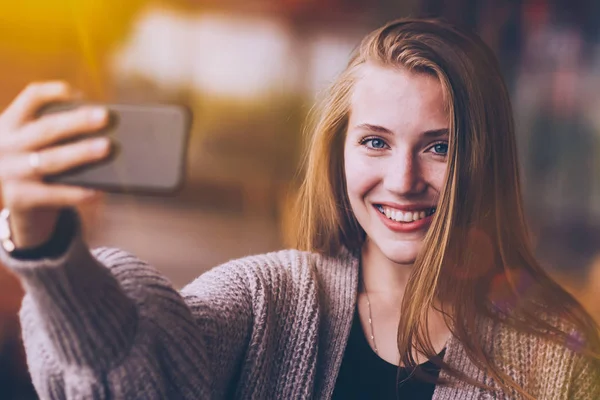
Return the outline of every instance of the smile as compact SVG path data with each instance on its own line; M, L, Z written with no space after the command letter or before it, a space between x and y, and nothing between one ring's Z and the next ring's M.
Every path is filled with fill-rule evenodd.
M408 223L418 221L426 218L432 215L436 212L436 207L425 208L420 210L408 211L402 211L391 207L380 205L375 205L376 209L383 215L392 221L399 222Z

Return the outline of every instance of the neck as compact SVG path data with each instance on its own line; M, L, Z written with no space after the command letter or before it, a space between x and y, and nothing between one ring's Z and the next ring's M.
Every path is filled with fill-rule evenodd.
M399 361L398 344L398 326L402 313L402 301L413 265L395 263L387 258L376 245L367 239L361 253L361 261L362 287L363 293L359 293L358 300L358 309L363 329L366 334L370 344L379 356L390 363L398 365ZM450 332L441 314L430 308L428 320L428 334L433 346L434 352L439 353L444 347L450 336ZM426 361L425 356L415 350L414 356L419 364Z
M370 296L377 297L384 301L400 305L402 300L409 277L412 265L397 264L386 257L375 244L367 239L363 247L361 254L361 270L363 286L363 290L367 290Z

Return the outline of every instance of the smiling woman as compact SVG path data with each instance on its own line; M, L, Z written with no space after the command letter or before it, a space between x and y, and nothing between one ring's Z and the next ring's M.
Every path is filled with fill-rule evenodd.
M203 398L303 398L518 399L600 399L599 329L580 304L544 273L533 257L522 212L512 117L508 96L493 55L476 36L440 21L399 19L367 35L321 106L308 155L306 177L298 199L297 249L233 260L200 276L179 293L156 270L131 255L117 249L88 249L72 206L94 199L95 193L79 188L51 185L42 179L48 172L49 149L41 145L49 132L65 137L93 130L107 122L91 110L34 120L32 112L44 103L73 97L70 89L61 83L33 84L0 117L0 181L4 203L1 259L19 276L27 293L21 314L28 360L36 388L43 398L194 399ZM64 170L105 156L83 140L80 147L59 149L69 155L50 167Z
M401 20L377 30L366 37L324 100L314 130L305 181L299 199L297 242L301 249L333 256L346 249L360 259L356 322L369 334L371 346L387 361L419 371L418 365L426 359L434 360L445 349L440 383L450 376L475 386L482 385L498 389L504 398L592 398L599 395L598 376L598 328L581 306L542 270L533 256L522 209L512 112L507 92L493 54L478 37L439 21ZM574 384L573 377L559 383L534 368L565 359L574 338L583 338L576 350L589 356L590 383ZM346 358L339 375L349 385L357 385L357 377L368 372L360 369L360 361L347 367ZM472 398L443 388L437 387L433 398ZM474 369L455 361L454 356L470 362ZM455 340L461 343L461 352L452 350Z

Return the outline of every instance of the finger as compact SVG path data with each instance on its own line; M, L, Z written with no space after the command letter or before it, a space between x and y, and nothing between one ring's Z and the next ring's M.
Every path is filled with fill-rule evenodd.
M17 134L11 136L10 140L5 140L6 146L10 146L11 151L35 151L61 141L97 131L105 126L108 121L108 112L105 108L99 107L80 107L78 109L44 116L28 124Z
M0 178L3 181L12 181L21 179L38 179L44 176L59 174L78 167L100 161L110 155L111 143L108 138L102 137L92 139L82 140L75 143L52 147L39 152L21 153L8 155L4 157L0 158Z
M88 139L65 145L52 147L39 152L39 165L36 172L44 176L58 174L62 173L75 168L103 160L110 154L111 147L111 143L109 139L105 137L97 137L99 138Z
M8 154L0 157L0 179L4 186L4 182L33 176L33 172L27 155L18 153L20 154Z
M58 102L70 100L76 95L73 90L67 83L60 81L48 81L50 82L34 83L27 86L6 109L0 118L3 126L9 129L13 129L34 117L36 113L42 106L52 102Z
M5 183L2 188L3 202L4 206L12 211L24 211L39 208L53 208L72 207L79 206L88 202L95 201L99 195L98 191L75 186L51 184L46 184L41 182L29 181L14 181Z

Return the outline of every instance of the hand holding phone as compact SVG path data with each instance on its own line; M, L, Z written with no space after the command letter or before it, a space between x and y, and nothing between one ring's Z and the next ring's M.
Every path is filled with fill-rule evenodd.
M107 109L110 115L108 125L95 134L110 138L112 145L111 156L99 162L82 166L60 174L46 177L45 181L87 187L116 192L151 194L172 194L183 186L187 148L191 123L191 114L186 107L171 105L85 104L85 106L101 106ZM72 110L83 105L79 103L60 103L44 107L40 112L40 116ZM75 138L75 140L88 139L89 135Z
M75 96L74 90L66 82L53 81L29 84L0 114L0 185L1 203L4 208L0 214L0 243L7 252L19 248L33 248L47 242L55 228L60 209L74 207L97 199L97 191L77 186L45 183L44 177L100 161L110 155L109 141L104 138L84 140L86 136L105 127L109 116L104 108L82 107L76 110L40 118L36 115L40 108L51 103L72 101ZM55 144L70 138L82 138L76 142L60 146Z
M176 191L182 185L191 115L185 108L175 106L97 105L73 103L75 92L66 82L55 81L29 84L0 115L0 192L3 209L0 213L0 243L6 251L22 248L32 248L47 242L56 227L59 210L82 205L97 198L97 191L90 188L133 193L167 194ZM102 138L90 139L94 134Z

